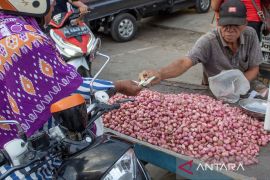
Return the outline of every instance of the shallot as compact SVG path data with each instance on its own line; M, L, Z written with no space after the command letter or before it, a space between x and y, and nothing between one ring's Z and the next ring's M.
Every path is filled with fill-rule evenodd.
M231 106L206 95L181 93L179 94L164 94L157 92L148 90L144 90L136 98L135 102L123 104L120 109L110 112L105 115L103 120L106 127L140 140L186 155L201 159L209 163L217 162L222 163L241 163L245 165L253 164L259 162L256 158L259 153L259 146L265 146L270 140L270 134L263 130L263 123L245 114L240 108ZM110 99L110 103L128 97L118 94Z

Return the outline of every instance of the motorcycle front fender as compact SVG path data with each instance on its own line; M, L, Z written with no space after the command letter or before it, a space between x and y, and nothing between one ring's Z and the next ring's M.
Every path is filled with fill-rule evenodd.
M77 71L79 67L82 66L89 71L90 69L87 62L86 58L83 56L82 57L78 57L73 59L68 60L68 61L67 63L75 67L76 69Z
M61 176L58 178L70 179L74 180L75 179L96 180L101 178L122 156L125 153L131 148L134 147L126 141L122 141L119 139L112 138L110 135L105 134L96 138L94 143L84 150L76 154L64 161L61 167L60 167L58 175Z

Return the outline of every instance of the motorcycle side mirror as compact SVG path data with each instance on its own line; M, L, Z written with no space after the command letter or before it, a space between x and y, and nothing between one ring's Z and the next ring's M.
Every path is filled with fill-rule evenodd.
M105 62L99 70L92 79L90 83L90 92L92 96L94 91L94 88L93 90L94 82L103 70L107 64L110 60L110 57L106 55L99 52L96 52L96 54L100 56L105 58L106 60Z
M95 42L94 43L92 50L91 48L91 53L89 54L94 54L92 55L96 56L96 53L99 52L99 51L101 47L101 42L100 38L96 38Z

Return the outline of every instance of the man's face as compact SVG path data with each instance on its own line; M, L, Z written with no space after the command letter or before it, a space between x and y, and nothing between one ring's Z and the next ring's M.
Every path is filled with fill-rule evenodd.
M224 26L220 26L221 31L221 35L222 37L225 41L225 42L229 43L233 43L237 42L242 32L246 27L246 25L240 25L242 26L234 25L228 25Z

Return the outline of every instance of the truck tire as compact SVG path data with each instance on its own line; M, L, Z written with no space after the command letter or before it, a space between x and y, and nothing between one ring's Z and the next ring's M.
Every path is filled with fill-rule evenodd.
M208 11L210 8L211 4L211 0L196 0L196 11L199 13L204 13L208 12Z
M124 14L119 14L116 16L111 24L111 35L114 40L120 42L124 42L129 41L133 39L137 33L137 29L138 29L136 20L134 16L128 13L122 13Z

